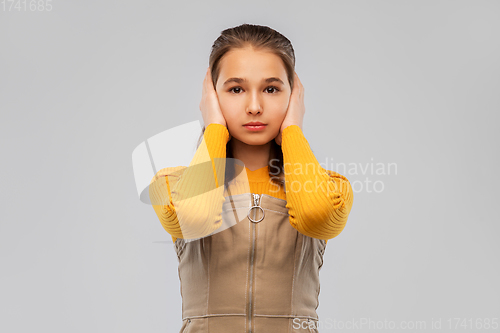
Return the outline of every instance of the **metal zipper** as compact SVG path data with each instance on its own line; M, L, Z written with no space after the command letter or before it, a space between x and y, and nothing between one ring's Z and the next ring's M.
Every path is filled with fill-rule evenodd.
M248 322L249 331L247 332L251 333L252 331L251 321L252 317L252 296L253 274L254 255L255 251L255 229L256 227L254 222L256 217L256 210L254 210L253 216L252 227L251 225L252 241L251 256L250 263L250 267L249 290L249 301ZM251 209L256 206L260 206L260 194L253 194L254 205Z

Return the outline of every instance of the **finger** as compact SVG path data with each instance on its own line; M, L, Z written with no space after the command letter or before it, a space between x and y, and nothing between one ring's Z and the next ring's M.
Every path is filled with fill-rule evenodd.
M303 86L302 85L301 81L297 73L295 71L295 78L299 86Z
M211 71L209 66L207 69L207 70L204 80L205 85L207 85L211 80Z
M296 72L294 72L294 90L298 91L296 92L299 93L300 91L300 81Z
M213 87L213 82L211 73L211 69L209 69L208 74L208 82L212 84Z
M209 90L215 92L215 90L212 78L210 66L207 72L207 90Z
M209 73L207 70L207 72L204 79L203 86L203 91L206 93L209 88L208 86L209 78Z
M297 73L296 74L296 78L299 89L298 90L300 91L300 95L303 95L305 89L304 88Z
M298 86L302 88L303 86L299 77L297 73L295 73L296 77L296 79Z

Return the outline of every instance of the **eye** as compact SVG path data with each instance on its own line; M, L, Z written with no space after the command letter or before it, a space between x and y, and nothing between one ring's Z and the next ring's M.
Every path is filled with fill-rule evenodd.
M234 89L240 89L241 91L241 88L239 87L234 87L230 89L229 88L229 92L233 92ZM238 94L237 92L236 94Z
M270 88L275 90L275 92L279 92L280 90L275 86L270 86L265 89L270 89Z

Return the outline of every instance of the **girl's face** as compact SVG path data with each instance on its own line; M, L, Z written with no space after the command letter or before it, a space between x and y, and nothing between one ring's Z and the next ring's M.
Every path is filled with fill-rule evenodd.
M250 48L232 50L226 53L220 63L220 73L216 85L216 90L222 113L226 121L228 130L233 138L249 145L265 145L278 135L287 110L291 93L291 89L285 69L281 59L273 53L262 51L256 51ZM260 122L266 125L263 130L253 131L244 125L249 122Z

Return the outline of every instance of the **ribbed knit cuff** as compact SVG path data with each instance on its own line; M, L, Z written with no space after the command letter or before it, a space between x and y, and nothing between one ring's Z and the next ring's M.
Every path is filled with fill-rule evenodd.
M282 132L282 149L284 157L284 161L288 163L300 163L305 165L309 165L306 163L315 163L319 164L311 149L309 144L304 135L301 128L297 125L290 125L285 128Z
M229 140L229 133L227 127L221 124L215 123L210 123L206 128L204 134L204 139L211 157L212 158L219 158L226 157L226 145Z

